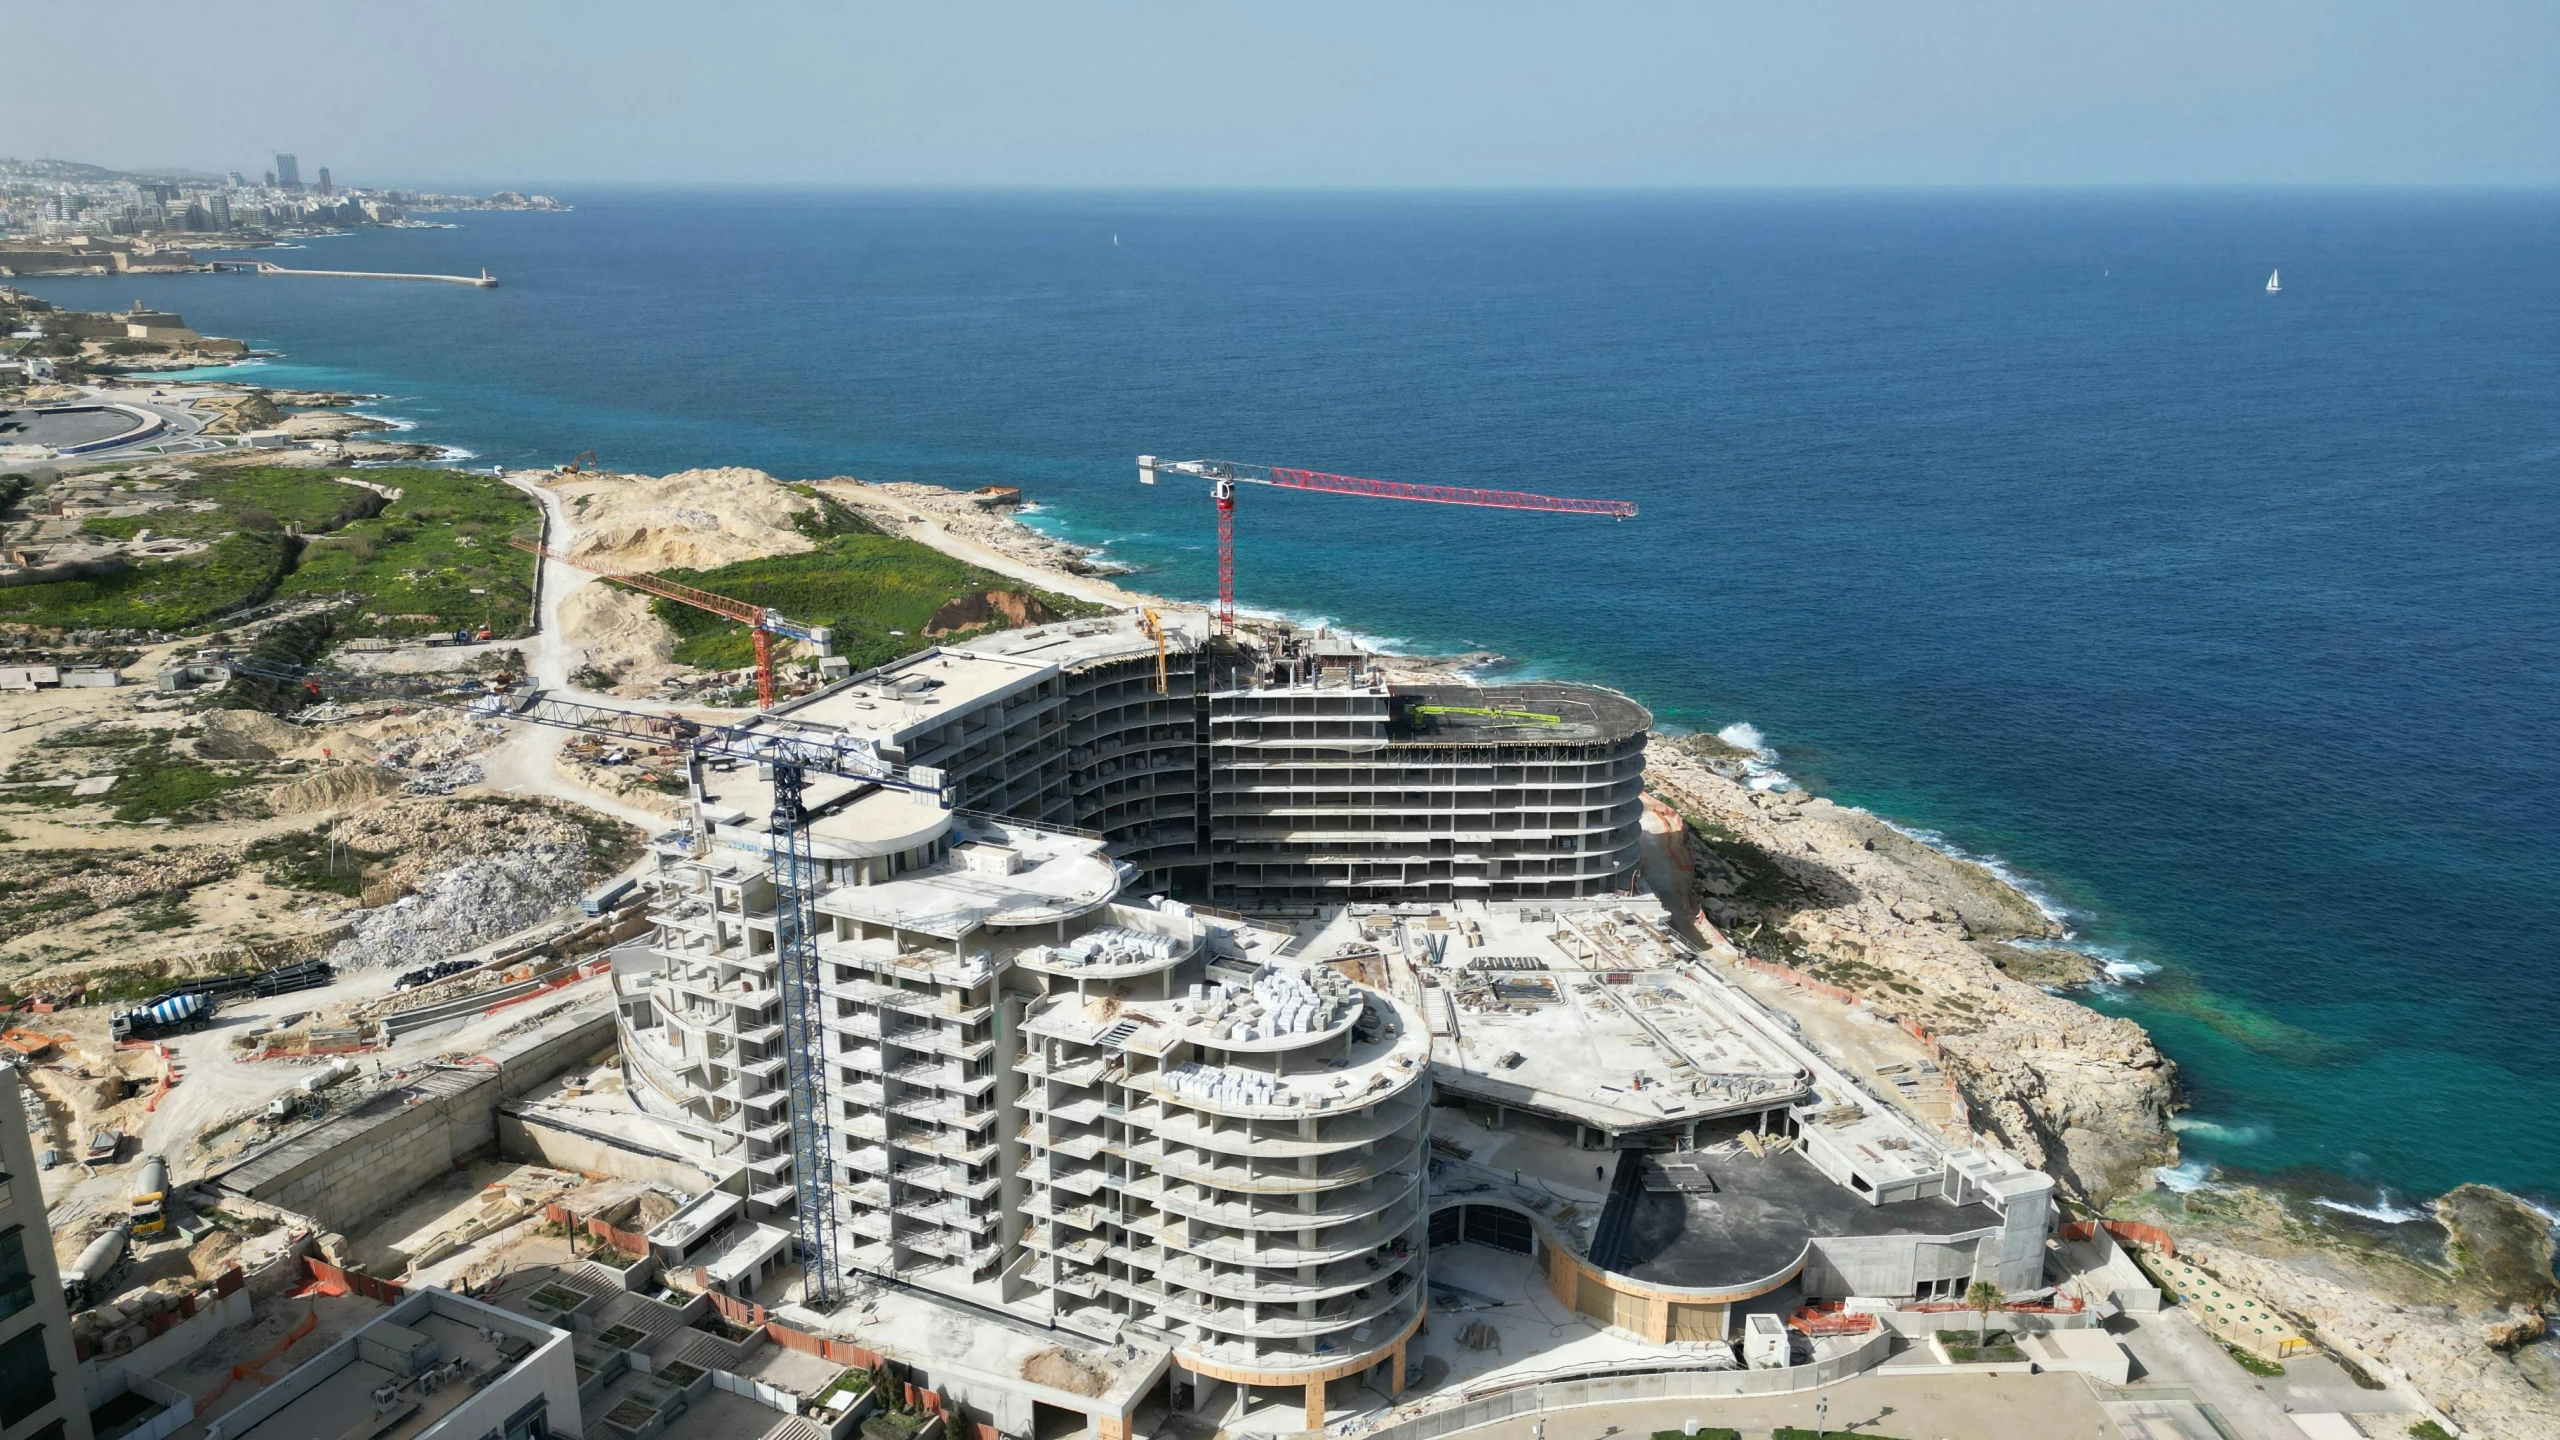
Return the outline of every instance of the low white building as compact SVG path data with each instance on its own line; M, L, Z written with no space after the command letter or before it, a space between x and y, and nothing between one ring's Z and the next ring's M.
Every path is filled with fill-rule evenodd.
M364 1436L369 1440L547 1440L584 1434L571 1333L442 1289L426 1289L408 1295L378 1317L206 1426L205 1440L312 1440L316 1437Z

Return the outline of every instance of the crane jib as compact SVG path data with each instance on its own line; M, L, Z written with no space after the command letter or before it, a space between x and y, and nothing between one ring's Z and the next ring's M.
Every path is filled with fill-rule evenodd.
M1525 492L1373 480L1293 468L1272 467L1268 483L1274 486L1329 493L1477 507L1604 515L1622 519L1635 517L1638 507L1630 501L1551 496Z

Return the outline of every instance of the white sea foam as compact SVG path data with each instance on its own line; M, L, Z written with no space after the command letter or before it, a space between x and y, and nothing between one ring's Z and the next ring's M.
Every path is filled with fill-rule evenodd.
M2323 1208L2389 1225L2405 1224L2430 1218L2430 1211L2391 1204L2390 1191L2384 1190L2374 1205L2362 1205L2316 1196L2309 1203Z
M2243 1122L2234 1123L2211 1120L2191 1113L2171 1117L2169 1124L2172 1130L2181 1134L2191 1134L2228 1146L2246 1146L2263 1142L2270 1134L2269 1127L2261 1123Z
M1765 735L1753 724L1737 721L1717 731L1717 738L1727 745L1752 752L1743 762L1745 788L1758 791L1784 790L1797 788L1793 778L1778 767L1779 752L1767 744Z
M1957 859L1980 866L2023 895L2048 919L2065 930L2065 939L2073 938L2071 924L2076 912L2045 892L2030 879L2017 871L2000 857L1970 852L1934 830L1900 824L1884 817L1877 817L1905 836Z
M459 446L439 445L435 457L438 462L453 463L479 458L478 452Z
M2191 1160L2174 1167L2159 1167L2154 1170L2155 1177L2164 1188L2179 1194L2193 1193L2209 1186L2215 1173L2214 1168L2205 1162L2198 1160Z
M376 422L379 429L396 433L419 429L419 422L403 417L381 415L363 411L349 410L349 415Z

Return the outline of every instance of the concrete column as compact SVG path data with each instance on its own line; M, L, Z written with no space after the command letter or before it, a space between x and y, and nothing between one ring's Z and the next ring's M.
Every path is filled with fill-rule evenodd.
M1400 1398L1406 1385L1407 1363L1407 1341L1399 1341L1392 1351L1390 1358L1391 1367L1389 1393L1391 1398Z
M1327 1407L1326 1395L1327 1385L1323 1380L1309 1380L1305 1386L1306 1408L1306 1429L1313 1431L1324 1429Z

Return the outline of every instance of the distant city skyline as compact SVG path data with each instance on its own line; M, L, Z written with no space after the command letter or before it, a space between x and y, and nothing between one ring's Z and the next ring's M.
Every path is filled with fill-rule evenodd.
M1193 7L1154 3L908 7L780 2L741 12L665 3L617 9L457 0L420 27L399 12L284 2L247 27L222 14L172 11L155 18L155 35L219 86L114 84L83 65L33 63L0 88L0 154L221 172L291 153L327 154L345 185L697 183L1117 187L1516 187L2560 184L2559 6L2502 0L2423 8L2307 0L2053 7L1998 0L1920 9L1876 3L1764 7L1639 4L1569 9L1508 3ZM0 41L15 55L70 57L96 41L93 16L0 0Z

